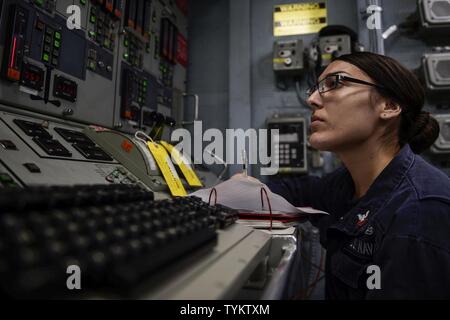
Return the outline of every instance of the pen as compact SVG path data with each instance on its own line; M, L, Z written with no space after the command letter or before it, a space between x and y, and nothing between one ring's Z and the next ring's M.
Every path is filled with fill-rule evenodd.
M246 177L248 174L248 166L246 152L244 148L242 151L243 173Z

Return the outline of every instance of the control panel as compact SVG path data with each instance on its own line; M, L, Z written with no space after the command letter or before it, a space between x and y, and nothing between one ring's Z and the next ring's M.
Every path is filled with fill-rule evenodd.
M325 67L335 58L345 54L350 54L352 51L352 47L351 36L344 34L341 35L325 36L320 37L319 41L319 45L321 66Z
M126 167L137 177L154 191L167 193L169 189L155 158L144 141L135 136L99 127L91 126L85 128L83 132L91 139ZM211 173L205 168L196 165L195 172L203 186L210 186L217 182L215 175ZM170 118L167 119L162 116L164 123L159 123L159 118L163 115L155 113L150 116L151 125L153 129L149 136L152 136L152 132L156 132L153 136L156 141L156 136L158 131L157 126L170 126ZM190 186L184 177L180 173L180 178L185 189L192 192L199 188Z
M184 100L172 98L174 89L185 93L186 87L187 45L187 15L182 1L154 0L90 0L44 1L6 0L1 2L0 45L1 74L0 85L0 99L4 104L80 123L98 125L132 134L143 127L143 110L160 111L166 115L179 114ZM78 7L80 25L75 28L68 28L68 22L74 13L67 9L74 5Z
M267 127L269 131L278 130L278 144L274 144L274 150L271 150L271 144L269 138L268 150L270 151L270 155L274 154L275 163L278 164L280 174L289 173L303 173L307 172L306 141L306 122L305 118L299 117L292 117L280 118L275 118L267 119Z
M0 187L21 187L41 185L105 184L135 184L150 190L144 183L85 134L82 126L55 118L41 116L10 113L6 111L0 111Z
M301 74L304 68L303 49L303 41L300 39L296 40L288 41L278 41L274 42L274 47L273 68L275 72L279 74L292 75L297 75Z
M139 151L140 159L150 159L148 147L133 138L137 130L159 139L169 139L167 128L173 128L183 109L183 99L174 98L174 94L181 97L186 90L187 44L187 14L184 1L154 0L67 0L52 1L6 0L0 2L0 128L1 186L26 186L38 184L142 183L154 191L167 195L167 187L156 164L150 168L148 162L139 162L142 171L134 170L142 179L131 173L128 168L134 168L129 158L121 157L110 145L120 141L119 149L123 150L121 143L126 140ZM100 134L91 134L87 127L99 127L109 131L107 139L99 139Z

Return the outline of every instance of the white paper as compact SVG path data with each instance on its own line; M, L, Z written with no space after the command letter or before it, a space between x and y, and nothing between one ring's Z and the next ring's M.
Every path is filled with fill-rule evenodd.
M269 220L254 220L240 219L235 222L249 227L251 227L257 229L266 229L270 228L271 224ZM285 232L285 230L291 230L292 226L293 226L299 223L295 222L291 222L287 223L278 221L273 219L272 224L272 229L278 231L273 233L275 234L292 234L292 232Z
M272 192L266 185L254 178L243 175L237 175L232 178L215 186L217 193L217 203L239 210L245 211L264 212L269 213L267 198L263 191L263 196L264 208L261 202L261 188L265 189L271 205L272 214L328 214L328 213L310 208L298 208L294 206L281 196ZM196 191L190 195L199 197L204 201L208 203L212 188L207 188ZM215 204L215 193L213 192L211 196L211 203Z

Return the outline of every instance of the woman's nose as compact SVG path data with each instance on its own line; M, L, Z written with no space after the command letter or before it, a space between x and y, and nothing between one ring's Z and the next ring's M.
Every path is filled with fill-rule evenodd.
M321 97L317 89L308 97L307 102L307 103L311 108L312 110L319 109L323 106Z

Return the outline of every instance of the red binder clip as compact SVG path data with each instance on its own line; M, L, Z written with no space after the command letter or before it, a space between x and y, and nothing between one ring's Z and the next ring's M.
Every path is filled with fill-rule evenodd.
M217 192L215 188L212 188L211 193L210 191L209 197L208 204L211 205L211 197L214 192L215 197L214 204L215 206L217 202Z
M272 231L272 211L270 201L267 192L264 187L261 187L260 195L261 197L262 208L264 211L264 204L263 193L264 193L268 203L270 215L270 229L268 230Z

